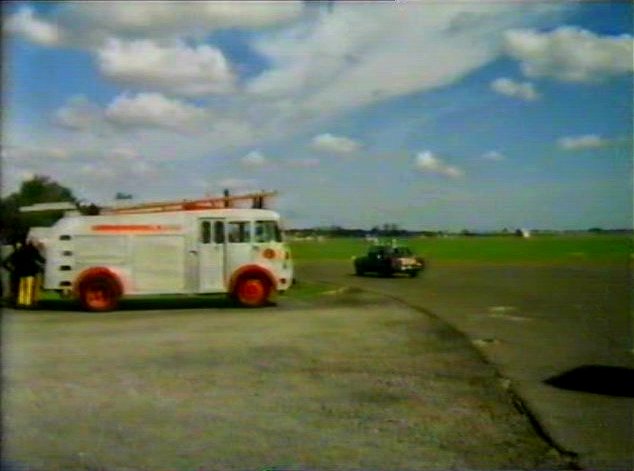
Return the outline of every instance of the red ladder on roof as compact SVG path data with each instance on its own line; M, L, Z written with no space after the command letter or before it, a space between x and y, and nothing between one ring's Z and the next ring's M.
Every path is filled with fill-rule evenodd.
M238 207L233 204L240 202L250 201L251 207L260 209L265 207L265 198L276 196L277 192L260 192L241 195L216 197L191 200L169 201L148 203L110 208L103 208L100 214L129 214L150 213L176 211L187 211L211 209L220 209Z

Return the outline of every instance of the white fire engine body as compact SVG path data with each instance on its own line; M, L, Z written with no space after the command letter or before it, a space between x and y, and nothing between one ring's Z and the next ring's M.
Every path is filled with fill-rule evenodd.
M87 310L110 310L116 308L119 297L135 295L168 294L228 293L244 305L257 306L264 304L276 292L282 292L289 288L293 279L293 266L288 245L283 241L277 212L265 209L197 209L192 210L156 211L86 216L67 216L61 219L48 231L45 249L46 263L43 288L77 296Z

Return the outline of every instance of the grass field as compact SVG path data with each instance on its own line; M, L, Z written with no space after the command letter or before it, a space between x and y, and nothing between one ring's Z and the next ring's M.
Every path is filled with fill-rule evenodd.
M540 235L526 239L514 237L446 237L397 239L398 242L410 246L414 251L432 261L496 262L501 263L588 261L589 262L613 262L630 260L633 250L632 236L623 235L576 235L572 236L552 235ZM291 245L294 257L298 262L322 259L348 259L356 255L365 254L369 243L361 239L341 239L326 239L322 241L292 241Z
M208 310L132 311L94 315L58 312L13 312L3 318L3 458L39 471L267 469L275 466L285 469L492 469L555 466L557 459L531 429L527 420L513 409L492 368L482 364L475 352L445 327L416 312L397 308L393 303L361 293L331 293L314 286L303 293L318 300L319 310L299 300L296 307L249 310L219 309Z

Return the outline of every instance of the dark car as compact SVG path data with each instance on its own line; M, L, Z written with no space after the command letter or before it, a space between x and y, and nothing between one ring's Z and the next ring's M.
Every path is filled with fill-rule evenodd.
M355 273L360 276L370 273L376 273L383 276L390 276L397 273L402 273L407 274L411 277L416 277L420 271L425 268L425 263L424 259L414 254L408 247L400 246L375 245L369 248L368 253L364 256L354 258L354 263Z

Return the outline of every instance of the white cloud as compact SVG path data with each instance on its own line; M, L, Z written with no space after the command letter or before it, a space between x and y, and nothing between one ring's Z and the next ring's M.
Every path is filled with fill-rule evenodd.
M302 2L259 3L213 2L170 3L164 2L62 2L38 16L47 21L54 17L63 32L63 42L94 52L95 65L105 76L130 90L104 106L77 98L68 102L56 115L57 123L80 133L57 128L46 138L51 142L72 145L73 165L67 165L68 175L73 175L73 184L84 181L89 194L111 192L94 183L100 180L77 177L82 164L94 165L102 159L116 171L112 184L133 182L124 168L136 162L158 165L166 174L166 181L174 181L175 161L190 161L181 167L215 175L241 162L226 156L241 156L265 143L317 129L329 129L322 121L336 114L394 97L450 85L499 55L503 31L518 24L533 24L520 14L524 8L504 2L481 4L454 1L446 5L390 2L361 6L342 2L333 4L332 11L318 7L303 8ZM285 28L268 28L241 36L242 44L263 55L258 64L267 67L259 76L238 77L239 65L232 69L220 49L204 44L210 31L221 28L281 25ZM331 134L316 141L324 151L343 154L361 149L359 141ZM286 167L317 167L319 159L298 159L284 158ZM179 99L175 96L204 98L204 105ZM462 173L448 165L444 172L450 176ZM182 191L181 183L160 191ZM31 136L18 138L27 144ZM234 15L238 8L247 9Z
M32 171L28 170L24 170L19 172L17 176L20 182L21 181L28 181L34 179L36 174Z
M154 178L158 175L158 171L155 165L145 161L139 160L132 163L129 168L130 173L134 176L144 178Z
M116 148L107 154L107 159L111 161L118 162L122 161L125 162L130 162L138 160L140 157L139 153L135 150L127 147L119 147L121 148Z
M86 129L99 125L103 120L103 112L100 107L83 96L77 95L69 99L66 105L56 111L54 118L54 122L59 125L66 128L79 130Z
M222 105L222 113L215 113L207 142L192 143L191 148L200 149L220 146L219 136L232 145L253 146L262 138L274 139L302 131L337 113L397 96L448 85L495 58L499 51L502 31L518 23L527 24L542 8L499 3L480 5L459 2L446 5L408 3L380 3L361 7L343 2L335 4L332 9L305 7L301 2L63 2L51 12L78 45L94 51L97 67L108 78L136 92L152 92L196 98L210 98L210 103ZM268 69L254 77L239 77L240 65L232 68L221 51L215 47L201 43L211 30L228 27L257 28L282 24L285 28L269 28L248 37L249 47L262 54ZM58 124L75 129L85 129L90 110L76 106L58 113ZM102 118L100 131L119 131Z
M533 84L529 82L517 82L511 79L502 77L493 81L490 85L491 89L501 94L527 101L531 101L536 100L539 96L535 89Z
M497 161L501 161L506 159L506 157L498 151L492 150L482 155L483 160Z
M32 8L24 7L7 19L6 31L23 37L37 44L48 46L63 45L85 49L99 48L107 38L118 37L131 39L142 38L170 39L183 38L203 39L212 31L230 28L262 29L284 24L299 18L304 11L303 1L263 2L239 1L163 1L159 2L137 1L113 2L90 2L84 0L78 1L59 2L53 10L55 23L36 18Z
M594 82L618 75L633 72L633 43L631 35L609 36L600 36L592 32L575 27L565 26L548 33L542 33L528 29L506 31L505 35L506 49L509 55L521 61L521 69L527 77L548 77L571 82Z
M417 154L415 160L415 165L418 170L422 172L442 175L451 178L458 178L463 176L464 172L457 167L449 165L429 151L425 151Z
M100 180L105 179L109 180L114 178L116 175L116 171L109 165L101 163L86 163L80 167L80 174L86 177L93 179Z
M590 134L586 135L561 137L557 142L559 147L565 150L570 151L589 149L594 149L604 147L610 144L611 141L595 134Z
M310 143L312 148L319 151L335 153L340 155L353 153L361 148L361 144L355 140L341 136L336 136L329 133L326 133L315 136Z
M2 155L2 159L15 164L31 164L40 161L65 161L70 159L71 155L69 151L57 145L37 146L27 145L29 146L11 146L3 148Z
M320 166L320 160L316 158L302 158L304 159L289 160L288 165L292 167L305 168L314 168Z
M67 160L71 157L70 156L69 152L65 149L63 149L58 147L55 147L47 149L47 157L53 159L63 160Z
M105 110L105 117L115 124L126 127L159 127L187 132L192 132L199 128L208 117L207 112L203 109L176 99L171 99L157 93L141 93L132 97L126 94L118 96Z
M303 11L303 3L299 1L267 2L219 1L171 1L157 2L137 1L115 2L97 2L75 1L62 4L60 16L69 29L73 30L77 38L90 38L95 39L111 36L138 37L202 37L214 30L230 28L264 28L295 20Z
M24 7L8 18L6 25L7 32L21 36L37 44L45 46L55 46L61 43L62 37L62 33L60 29L57 25L35 18L33 9L29 7Z
M83 162L78 162L74 171L66 173L73 183L73 188L79 189L82 194L90 199L99 199L103 202L108 202L118 190L129 188L132 192L145 190L144 185L150 181L154 183L161 178L162 173L156 164L143 157L134 149L127 147L111 149L103 149L92 154L82 155ZM98 198L94 193L94 187L101 194Z
M168 97L158 93L145 93L135 94L127 92L115 97L104 109L82 98L72 99L54 114L57 123L76 132L70 136L65 129L54 128L49 136L40 135L37 140L72 146L74 156L103 156L103 149L133 149L135 153L153 161L191 160L215 154L229 154L245 146L253 146L260 142L269 130L263 126L255 127L240 111L230 110L221 114L215 114L208 107L198 106L183 100ZM94 121L90 126L83 113L84 106L91 111L85 114Z
M247 167L260 167L265 165L269 162L264 155L259 151L255 150L250 152L241 159L242 164Z
M325 116L394 97L450 85L495 58L499 53L502 32L512 26L526 9L525 5L500 2L476 3L464 2L452 2L440 4L413 2L379 2L367 8L360 8L352 2L337 2L332 12L324 13L314 22L304 22L295 27L257 40L254 46L273 66L247 83L247 90L255 96L267 98L292 98L295 116ZM524 17L524 21L539 14L542 8L533 6Z
M166 47L150 40L123 41L112 37L97 53L99 67L106 77L119 82L145 89L151 88L187 96L199 96L231 92L234 88L234 76L227 61L221 51L208 45L190 47L180 41Z

